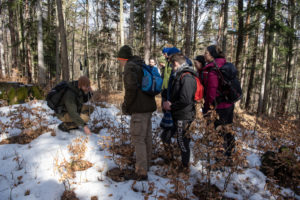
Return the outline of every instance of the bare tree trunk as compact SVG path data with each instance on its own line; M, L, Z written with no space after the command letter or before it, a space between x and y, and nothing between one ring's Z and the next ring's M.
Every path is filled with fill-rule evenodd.
M6 76L6 68L4 58L4 49L3 38L4 22L4 15L2 15L2 6L0 6L0 78L5 78ZM2 4L2 0L0 0L0 5Z
M224 9L224 5L222 2L221 7L221 9L220 14L218 28L217 43L219 46L220 44L220 43L223 33L222 35L223 25Z
M90 76L89 61L89 2L90 1L86 0L86 6L85 11L86 11L85 28L85 60L86 74L88 78Z
M224 0L224 21L223 30L223 34L222 49L224 54L226 55L226 51L227 39L227 32L228 16L228 6L229 0Z
M288 51L286 61L287 70L286 75L284 87L282 97L281 112L283 115L286 111L287 102L290 91L289 87L287 87L291 84L292 80L292 73L293 63L292 63L294 55L293 48L294 47L295 33L293 33L293 35L289 37L287 37L287 49ZM290 0L289 3L289 14L290 28L293 29L294 29L295 21L295 2L294 0Z
M147 8L145 18L145 50L144 55L145 53L144 59L147 65L149 62L151 46L151 31L152 13L152 7L151 0L146 0L146 5L145 7Z
M59 23L60 35L61 43L62 55L61 53L62 60L62 64L63 80L68 81L69 81L69 72L68 55L67 42L66 37L66 33L64 23L64 19L62 9L62 4L61 0L56 0L57 4L57 8Z
M56 60L55 58L56 62L56 75L55 80L56 78L56 82L57 84L60 80L61 76L61 69L60 65L61 67L60 56L60 44L59 46L60 39L60 35L59 37L60 32L59 25L58 15L58 11L56 8Z
M175 19L173 25L173 46L177 46L178 36L178 19L179 9L179 5L180 1L178 0L177 3L175 10ZM170 18L170 23L172 20L172 18ZM171 11L170 12L171 14Z
M130 21L129 36L129 44L132 48L133 47L134 29L134 0L131 0L130 3Z
M29 82L27 75L28 74L27 72L27 68L25 62L26 64L25 45L25 38L24 34L25 34L24 26L23 9L23 0L20 0L20 11L19 15L20 19L20 26L21 32L20 30L21 38L22 47L21 56L21 61L22 71L22 75L25 77L27 77L27 81Z
M154 28L153 33L154 31L153 36L154 36L153 39L153 55L155 59L156 57L156 50L157 46L156 48L157 36L157 4L158 3L154 2L154 16L153 20Z
M191 26L192 10L192 0L188 0L187 3L187 13L186 18L187 16L187 21L185 29L185 55L188 57L190 57L191 45Z
M26 42L25 57L26 57L25 62L25 67L28 69L26 69L28 81L30 84L33 80L32 67L31 52L31 48L29 44L30 44L30 38L28 32L29 32L27 27L26 29L25 27L24 32L24 37ZM29 4L28 0L25 0L25 21L27 21L29 17Z
M16 21L15 18L15 14L14 14L16 11L14 9L16 1L14 0L9 0L8 3L9 18L9 22L8 26L10 31L11 46L12 63L12 67L13 69L17 69L18 65L18 51L17 38L17 34L15 29L15 25Z
M274 38L274 24L275 16L276 0L270 0L270 23L268 37L267 48L267 52L266 56L267 58L266 62L265 85L263 100L262 113L266 113L267 112L270 93L271 81L271 75L273 63L273 54L272 56L274 45L273 46Z
M260 24L257 24L257 26L255 32L255 37L253 50L253 54L251 59L251 63L250 65L251 67L249 81L247 91L247 95L245 104L245 108L249 110L250 106L252 90L253 90L254 83L254 79L255 71L258 49L259 36L260 28ZM258 12L256 15L256 20L259 20L261 16L260 15Z
M46 74L46 68L44 62L44 56L43 39L43 35L42 16L42 9L41 0L38 0L37 3L37 19L38 23L37 36L37 42L38 48L37 46L38 52L38 83L42 85L45 85L47 81Z
M72 73L71 80L74 81L75 75L74 69L75 55L75 36L76 28L75 30L76 24L76 10L75 12L75 16L73 18L74 21L73 21L72 42L72 56L71 63Z
M238 71L241 71L240 66L240 56L243 50L243 46L244 32L244 25L243 8L243 0L238 0L238 37L237 41L238 41L237 45L236 54L236 60L235 64Z
M249 34L248 30L250 22L250 11L249 11L251 4L252 0L248 0L247 11L248 9L247 14L245 28L247 29L247 33L245 41L244 55L243 59L243 63L240 78L241 76L241 88L242 86L242 89L245 84L246 78L245 79L246 73L246 68L248 61L249 55L248 57L249 48L248 50L249 42Z
M193 46L193 53L194 55L192 56L195 56L197 43L197 37L198 27L199 13L199 9L198 5L199 7L198 3L199 5L199 0L196 0L195 4L194 23L194 31Z
M125 45L124 44L124 24L123 9L123 0L120 0L120 32L121 46Z

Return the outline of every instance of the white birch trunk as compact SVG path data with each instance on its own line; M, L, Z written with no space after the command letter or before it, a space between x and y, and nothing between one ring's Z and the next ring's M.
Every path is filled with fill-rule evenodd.
M37 19L38 23L37 36L38 54L38 80L39 84L46 84L46 68L44 62L44 58L43 39L43 35L42 16L42 9L41 0L38 0L37 3Z

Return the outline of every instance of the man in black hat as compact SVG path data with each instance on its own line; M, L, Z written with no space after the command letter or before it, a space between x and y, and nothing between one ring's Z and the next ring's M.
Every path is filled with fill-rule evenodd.
M154 96L150 96L143 92L139 86L142 82L143 72L142 68L144 61L140 57L132 55L132 49L126 45L121 47L118 53L118 60L120 61L120 65L124 67L125 65L124 74L124 82L125 92L124 101L122 105L122 111L124 114L131 115L130 127L130 131L132 142L135 148L136 158L135 170L135 174L130 175L124 178L130 179L139 180L147 180L147 171L149 170L152 153L152 124L151 120L152 114L156 109L156 104Z

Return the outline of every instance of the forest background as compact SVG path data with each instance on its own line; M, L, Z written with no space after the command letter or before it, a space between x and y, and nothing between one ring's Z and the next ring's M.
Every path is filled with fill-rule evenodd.
M257 113L275 117L288 115L300 118L299 72L300 24L300 0L247 0L148 0L43 0L0 0L0 76L2 81L17 81L25 83L51 86L62 80L75 80L82 75L88 75L100 91L118 92L123 91L122 70L116 58L117 50L126 43L132 46L135 54L143 57L146 62L152 57L159 61L163 59L161 53L162 47L175 46L191 59L198 55L204 54L205 49L208 45L217 44L221 46L226 55L227 60L234 63L239 71L239 78L241 82L244 94L239 106L251 113Z

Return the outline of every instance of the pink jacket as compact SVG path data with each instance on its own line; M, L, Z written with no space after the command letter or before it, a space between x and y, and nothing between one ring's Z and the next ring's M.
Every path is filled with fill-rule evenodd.
M208 110L209 109L209 105L213 105L213 102L218 95L219 97L219 94L217 92L219 82L218 77L216 71L210 71L210 68L215 66L214 62L210 62L202 69L202 73L200 73L200 79L201 79L205 89L205 102L204 106L205 110ZM220 102L222 103L218 104L217 109L224 109L229 107L233 105L234 104L224 102ZM226 62L226 59L224 58L216 58L215 61L220 69Z

